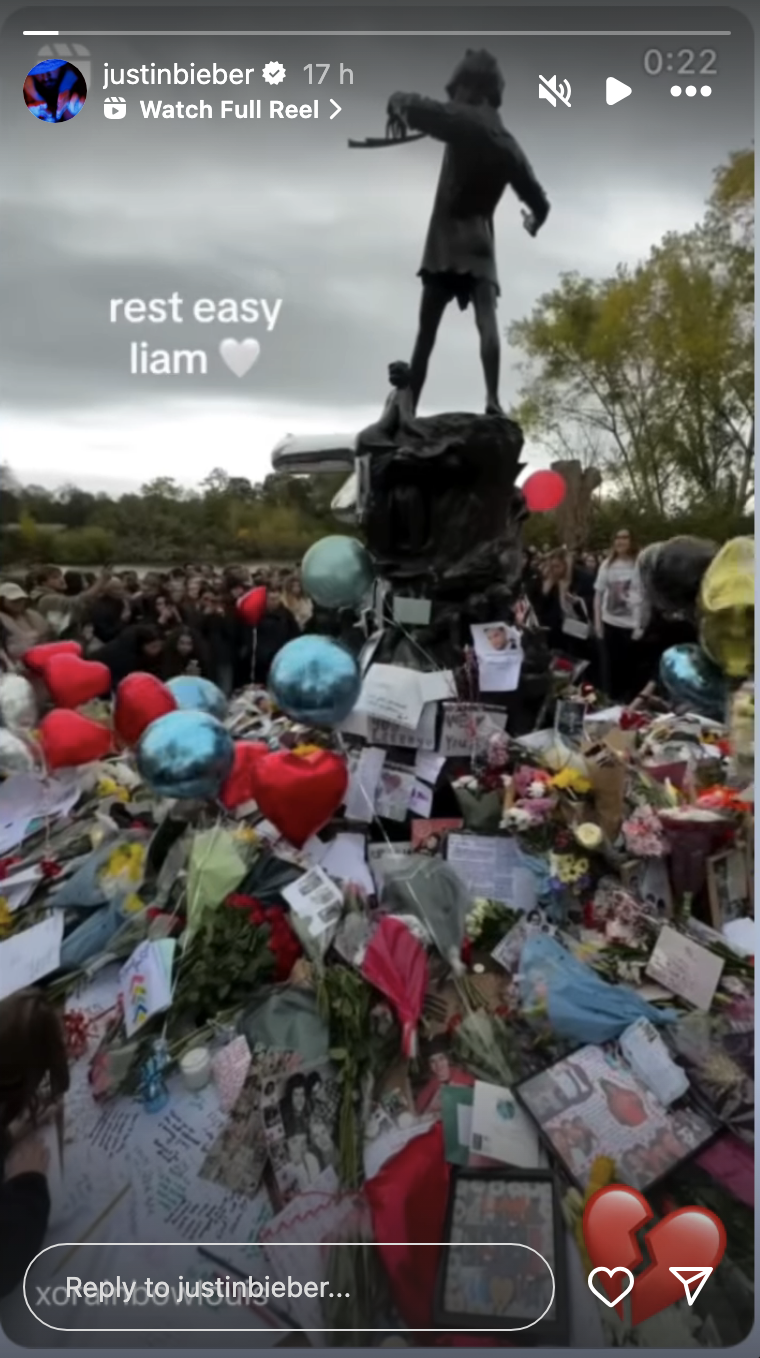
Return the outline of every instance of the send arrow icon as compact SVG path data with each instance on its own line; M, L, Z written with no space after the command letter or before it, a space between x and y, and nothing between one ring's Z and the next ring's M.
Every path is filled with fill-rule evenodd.
M683 1285L688 1305L691 1307L714 1270L710 1267L676 1267L670 1266L669 1270Z
M606 102L608 106L613 105L626 98L632 94L632 88L621 81L613 77L606 78Z

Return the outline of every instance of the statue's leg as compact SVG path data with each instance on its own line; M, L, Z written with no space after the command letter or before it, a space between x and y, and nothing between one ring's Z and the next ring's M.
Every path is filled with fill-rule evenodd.
M429 360L434 347L441 318L449 300L445 288L431 281L423 283L419 320L419 328L410 364L410 375L409 386L415 410L426 379Z
M480 352L486 388L486 414L503 414L499 399L500 356L500 341L496 309L497 294L495 286L489 280L481 279L476 282L473 291L473 301L476 323L480 338Z

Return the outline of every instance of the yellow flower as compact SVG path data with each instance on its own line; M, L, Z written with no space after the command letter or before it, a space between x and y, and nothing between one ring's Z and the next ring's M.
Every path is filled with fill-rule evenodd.
M571 790L581 795L588 793L593 789L590 780L573 768L564 768L550 780L553 786L561 790Z
M600 847L602 843L603 837L601 828L592 822L585 822L575 827L574 836L579 845L588 852L592 852Z
M13 923L13 916L6 897L0 897L0 938L11 932Z
M320 747L312 744L306 744L295 747L292 752L295 756L304 757L313 753L317 753L320 751Z
M131 892L125 899L123 903L123 909L128 913L133 914L141 912L145 908L144 903L137 894Z
M142 881L146 851L145 846L135 843L121 845L114 849L99 875L100 885L117 881L124 885L139 886Z

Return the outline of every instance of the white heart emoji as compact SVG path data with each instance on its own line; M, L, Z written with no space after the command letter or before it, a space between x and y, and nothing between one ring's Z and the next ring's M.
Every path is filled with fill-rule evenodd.
M221 357L230 370L239 378L244 376L255 364L260 353L260 344L255 338L248 338L242 341L238 341L232 338L227 338L220 343L219 350Z
M608 1307L612 1308L618 1305L631 1291L634 1285L634 1276L631 1271L624 1267L619 1267L612 1269L604 1267L597 1267L588 1275L588 1285L593 1294ZM612 1300L604 1293L596 1289L593 1284L593 1280L600 1272L611 1278L618 1274L624 1274L628 1281L626 1286L619 1296Z

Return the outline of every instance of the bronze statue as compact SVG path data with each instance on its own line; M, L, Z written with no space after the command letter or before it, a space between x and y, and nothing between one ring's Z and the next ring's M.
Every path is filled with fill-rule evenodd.
M446 89L449 99L444 103L414 94L395 93L388 103L389 140L403 141L408 128L447 143L419 275L423 284L418 333L410 364L409 390L413 410L418 404L443 312L454 298L463 311L471 302L480 339L480 349L486 388L486 414L502 415L499 397L500 342L496 310L500 292L495 259L493 215L508 184L529 210L524 214L525 229L534 237L548 216L549 202L516 140L504 129L499 112L505 83L495 59L486 51L469 51L456 69Z

